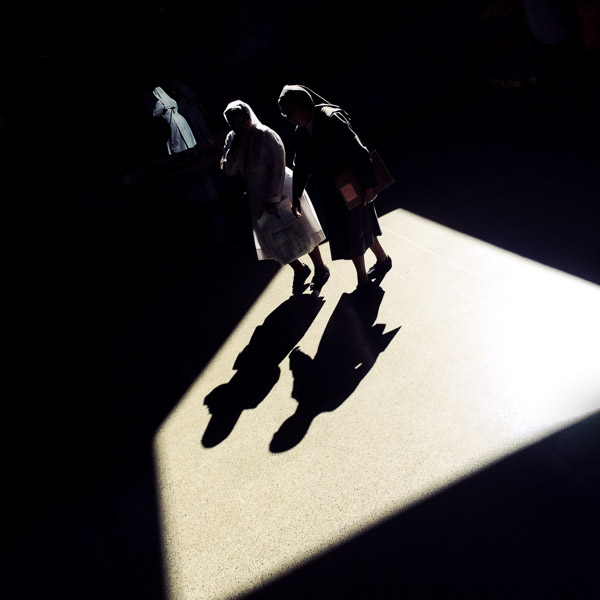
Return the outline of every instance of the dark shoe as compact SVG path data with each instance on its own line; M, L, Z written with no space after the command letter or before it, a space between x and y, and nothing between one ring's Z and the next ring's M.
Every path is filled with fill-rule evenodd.
M315 274L310 284L311 290L316 291L320 291L325 283L327 282L330 276L330 272L328 268L323 269L319 269L315 271Z
M358 285L352 293L358 296L371 291L379 288L373 281L369 280L366 282Z
M384 261L375 263L375 265L366 272L370 279L374 279L381 280L385 275L392 267L392 261L390 256L388 256Z
M368 282L358 285L349 296L362 305L370 302L370 299L374 297L382 289L374 282L369 280Z
M309 286L305 283L311 272L310 266L304 264L302 269L294 272L293 287L293 291L292 289L294 295L298 294L302 294L304 290Z

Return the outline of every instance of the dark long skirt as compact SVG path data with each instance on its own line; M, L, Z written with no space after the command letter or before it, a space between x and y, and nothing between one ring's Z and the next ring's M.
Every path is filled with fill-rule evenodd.
M373 202L365 206L359 206L350 211L346 207L345 203L339 192L330 179L314 178L312 196L313 200L329 243L332 260L350 259L362 256L373 243L376 237L382 234Z

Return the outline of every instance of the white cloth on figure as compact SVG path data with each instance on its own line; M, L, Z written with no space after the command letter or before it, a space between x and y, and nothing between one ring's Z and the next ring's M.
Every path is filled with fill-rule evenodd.
M326 238L311 201L306 191L301 198L302 217L293 220L293 236L295 240L295 255L290 257L289 251L282 253L270 244L259 224L259 220L264 223L265 204L278 203L278 211L291 211L292 201L292 170L285 166L285 147L279 135L273 130L261 123L248 105L239 101L228 104L225 113L231 108L244 107L252 122L252 132L233 157L231 146L236 134L231 130L226 137L223 154L222 167L227 176L241 175L245 182L247 197L249 202L256 252L259 260L273 259L284 265L308 253Z
M168 154L174 154L196 146L196 141L191 129L185 118L178 113L178 107L176 102L169 96L164 91L161 87L157 87L152 91L157 100L153 113L153 117L163 117L169 125L170 129L170 134L167 142Z
M277 213L286 217L292 215L288 223L293 231L289 239L275 249L272 248L270 253L276 255L275 259L282 264L287 264L311 251L326 238L312 203L306 191L302 194L301 199L302 216L298 218L292 214L292 180L293 172L289 167L285 167L285 177L282 192L282 198L279 204ZM269 232L264 230L259 225L273 216L263 213L258 225L254 230L254 236L257 255L260 259L268 258L263 251L264 241L264 235ZM255 232L259 229L259 235Z

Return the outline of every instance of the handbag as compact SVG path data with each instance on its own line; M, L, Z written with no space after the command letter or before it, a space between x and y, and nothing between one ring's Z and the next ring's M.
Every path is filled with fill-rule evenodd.
M334 182L338 190L345 202L349 211L362 204L364 191L354 171L348 170L336 177ZM370 152L371 161L376 182L374 188L377 194L391 186L394 182L393 178L376 150Z

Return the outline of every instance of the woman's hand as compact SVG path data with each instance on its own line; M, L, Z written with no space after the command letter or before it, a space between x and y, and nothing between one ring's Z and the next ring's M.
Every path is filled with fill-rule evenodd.
M294 199L292 202L292 213L298 218L302 217L302 212L301 208L300 201L299 199Z
M243 142L243 140L240 135L234 132L232 138L231 144L230 146L232 154L236 154Z
M365 190L363 200L363 205L366 205L365 206L375 200L377 196L377 194L374 188L370 187Z

